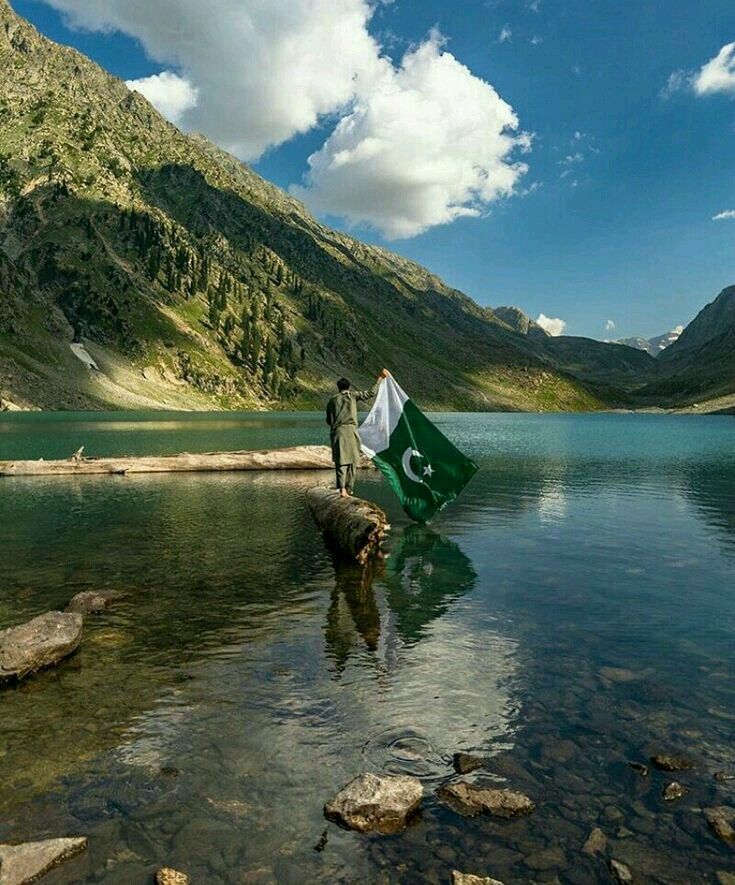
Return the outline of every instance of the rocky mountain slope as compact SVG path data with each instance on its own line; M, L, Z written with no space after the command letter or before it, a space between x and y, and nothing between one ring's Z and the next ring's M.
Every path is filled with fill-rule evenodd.
M735 393L735 285L724 289L713 302L705 306L683 331L676 341L664 350L656 360L660 368L659 376L641 388L638 396L653 401L676 405L686 405Z

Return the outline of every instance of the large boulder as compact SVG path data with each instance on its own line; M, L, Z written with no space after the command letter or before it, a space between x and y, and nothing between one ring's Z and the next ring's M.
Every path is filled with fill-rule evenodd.
M0 844L0 885L25 885L36 880L64 861L69 859L87 848L87 837L71 837L46 840L15 845Z
M351 781L324 807L324 816L344 827L362 832L395 833L406 825L407 820L420 806L423 795L422 783L415 777L401 775L395 776L378 776L365 772Z
M485 788L461 781L440 787L437 793L440 799L452 808L462 814L468 816L473 816L483 812L496 817L509 818L532 813L535 809L535 805L531 799L524 794L507 789Z
M81 640L83 624L83 616L78 613L49 612L33 619L25 624L0 631L0 682L13 678L19 679L36 670L55 664L76 650Z

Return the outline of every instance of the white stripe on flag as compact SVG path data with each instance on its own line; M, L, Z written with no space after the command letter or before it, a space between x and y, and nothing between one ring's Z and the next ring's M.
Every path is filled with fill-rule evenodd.
M391 436L402 415L404 405L408 400L408 396L396 382L391 375L382 380L372 408L359 429L359 434L363 451L369 458L373 458L377 453L388 449Z

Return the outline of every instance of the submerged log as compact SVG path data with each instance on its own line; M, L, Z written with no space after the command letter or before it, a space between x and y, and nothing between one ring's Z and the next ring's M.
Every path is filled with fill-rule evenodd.
M0 476L42 476L99 474L122 475L179 472L334 469L330 450L327 446L305 445L286 448L227 452L213 452L197 454L183 453L169 456L94 458L72 457L64 460L0 461ZM367 466L370 462L366 459L360 466Z
M318 526L338 547L343 553L361 563L365 562L371 554L379 554L380 544L389 527L386 515L380 508L368 501L354 497L341 498L336 490L315 486L307 491L307 503Z

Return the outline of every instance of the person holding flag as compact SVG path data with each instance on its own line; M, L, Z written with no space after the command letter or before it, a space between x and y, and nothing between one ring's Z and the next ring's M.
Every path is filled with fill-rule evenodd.
M361 457L361 443L357 427L357 403L373 398L378 391L380 382L391 374L384 368L379 375L374 386L370 390L360 391L353 390L350 380L343 377L337 381L338 392L328 400L326 411L326 422L329 426L332 455L336 472L337 487L341 497L351 496L354 489L355 471Z

